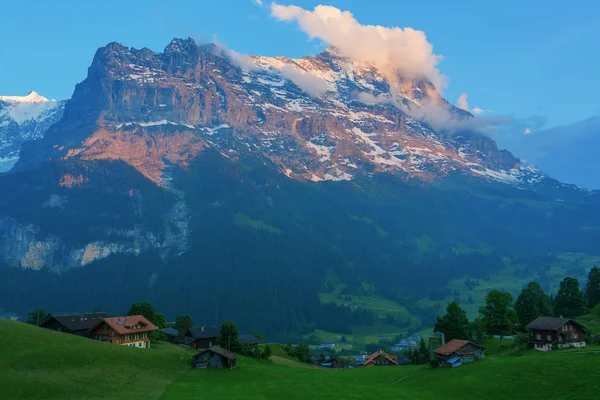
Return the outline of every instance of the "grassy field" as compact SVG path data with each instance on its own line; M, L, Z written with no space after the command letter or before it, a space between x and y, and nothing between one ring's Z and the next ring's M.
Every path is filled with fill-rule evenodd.
M288 366L242 359L237 369L230 371L190 371L184 378L169 385L162 399L168 400L206 398L247 399L319 399L331 398L360 399L386 396L396 399L459 399L468 398L491 399L544 399L548 398L569 399L595 398L600 388L595 371L600 355L595 353L576 354L564 352L545 354L529 351L521 355L504 356L499 355L454 369L431 369L421 366L389 367L341 370L295 368Z
M189 355L180 347L164 343L159 344L148 350L118 346L94 341L68 334L55 332L0 318L0 399L154 399L159 398L169 383L183 376L189 369Z
M110 345L0 319L0 334L3 340L0 346L0 397L10 399L217 399L316 399L336 397L347 399L360 399L384 396L396 399L456 399L469 398L494 399L573 399L596 398L600 388L596 371L600 358L600 353L557 351L547 354L525 350L512 355L508 348L500 349L494 341L488 344L487 359L452 369L432 369L422 366L384 367L337 370L310 367L276 354L271 362L238 357L238 368L231 370L194 370L189 365L189 356L179 347L163 344L147 350Z

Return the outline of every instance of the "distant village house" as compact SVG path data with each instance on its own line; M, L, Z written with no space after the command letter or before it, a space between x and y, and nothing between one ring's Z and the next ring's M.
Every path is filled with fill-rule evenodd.
M90 331L95 339L102 341L120 345L141 348L150 348L150 341L149 334L159 329L144 317L140 315L134 316L127 316L108 318L103 319L90 329Z
M585 347L585 337L587 332L585 327L570 318L556 317L539 317L525 327L530 330L532 334L529 343L535 349L541 351L550 351L554 343L559 347Z
M364 362L363 362L362 366L366 367L379 366L390 366L397 365L396 357L388 354L382 350L378 350L378 351L366 357Z
M220 336L219 330L215 327L194 326L194 327L189 328L180 342L180 343L188 346L195 349L207 349L212 347L216 345L218 340Z
M484 358L484 351L485 347L479 345L466 340L453 339L453 340L434 350L434 355L440 361L440 366L457 367L467 362L471 362L475 360Z
M99 312L101 313L93 313L79 314L55 316L52 317L40 326L44 328L67 333L88 337L90 336L89 330L99 322L108 317L106 313Z

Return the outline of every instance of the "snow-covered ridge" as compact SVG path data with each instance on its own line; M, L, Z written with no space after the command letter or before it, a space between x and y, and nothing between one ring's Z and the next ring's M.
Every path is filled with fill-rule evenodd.
M11 103L37 103L52 102L56 102L56 100L50 100L40 95L36 91L32 91L25 96L0 96L0 101Z
M7 116L18 124L20 125L27 121L36 119L46 112L55 108L58 103L56 100L49 100L34 91L25 96L0 96L0 101L8 105L0 109L0 118Z
M41 138L50 127L62 117L65 101L50 100L33 91L25 96L0 96L0 173L9 171L19 159L21 146L25 142Z

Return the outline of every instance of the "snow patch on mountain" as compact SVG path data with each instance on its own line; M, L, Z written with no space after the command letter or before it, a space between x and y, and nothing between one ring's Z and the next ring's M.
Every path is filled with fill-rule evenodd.
M0 96L0 173L9 171L19 159L20 149L24 142L41 138L48 129L62 117L65 101L50 100L33 91L25 96Z

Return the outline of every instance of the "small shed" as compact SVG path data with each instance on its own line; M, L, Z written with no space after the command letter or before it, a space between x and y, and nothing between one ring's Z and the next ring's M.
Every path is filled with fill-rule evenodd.
M218 346L213 346L193 356L192 362L194 367L202 369L211 368L227 368L232 369L236 367L236 355L229 351Z

